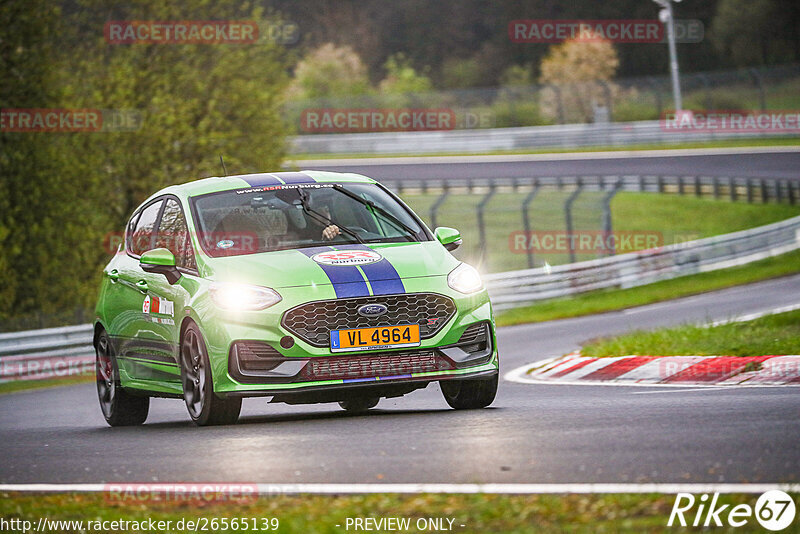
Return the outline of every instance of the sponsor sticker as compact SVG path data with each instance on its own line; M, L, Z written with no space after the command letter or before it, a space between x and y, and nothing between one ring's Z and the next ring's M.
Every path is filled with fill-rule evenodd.
M167 315L171 317L174 316L174 304L172 301L159 297L152 297L148 294L144 300L142 310L144 314L156 314Z
M345 266L358 265L373 263L380 261L383 257L376 252L369 250L349 250L345 251L332 251L319 253L310 258L321 265Z

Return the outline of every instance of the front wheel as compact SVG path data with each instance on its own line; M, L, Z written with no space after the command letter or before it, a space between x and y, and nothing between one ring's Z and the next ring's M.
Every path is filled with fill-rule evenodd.
M96 381L98 397L103 415L108 424L113 427L120 426L134 426L143 424L147 418L149 410L149 397L132 395L124 390L120 385L119 370L107 332L103 331L98 336L95 347L96 351Z
M205 343L199 328L194 324L189 324L185 330L181 345L181 370L184 398L190 417L198 426L234 424L238 419L241 408L241 398L221 399L214 393L210 365Z
M487 407L494 401L498 386L498 375L494 375L493 377L484 379L446 380L440 381L440 386L444 397L449 406L455 409L477 409Z

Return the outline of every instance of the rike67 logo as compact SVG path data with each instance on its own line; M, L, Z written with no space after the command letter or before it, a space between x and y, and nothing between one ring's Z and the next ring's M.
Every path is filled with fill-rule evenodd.
M719 493L714 493L710 499L708 494L703 494L698 498L689 493L678 493L666 526L721 527L726 526L741 527L749 524L753 518L765 529L772 531L780 531L785 529L793 523L796 513L796 506L791 496L781 490L770 490L760 496L753 507L748 504L739 504L735 505L719 503Z

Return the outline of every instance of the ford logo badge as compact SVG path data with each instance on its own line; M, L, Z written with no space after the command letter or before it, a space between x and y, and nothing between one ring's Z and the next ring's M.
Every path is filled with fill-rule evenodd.
M380 304L367 304L358 308L359 315L370 318L378 317L388 312L388 308L384 305Z

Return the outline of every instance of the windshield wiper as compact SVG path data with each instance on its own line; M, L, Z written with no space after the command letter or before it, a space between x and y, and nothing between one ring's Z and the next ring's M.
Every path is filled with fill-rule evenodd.
M347 190L339 184L333 186L334 189L379 213L384 216L387 220L398 228L403 230L412 237L412 240L417 237L417 232L398 218L393 214L382 207L367 199L361 197Z
M336 223L321 213L309 207L307 202L308 198L307 193L300 188L297 189L297 190L301 206L304 211L318 222L327 225L325 226L333 225L337 227L343 232L351 237L361 244L365 243L363 239L354 231L343 225Z

